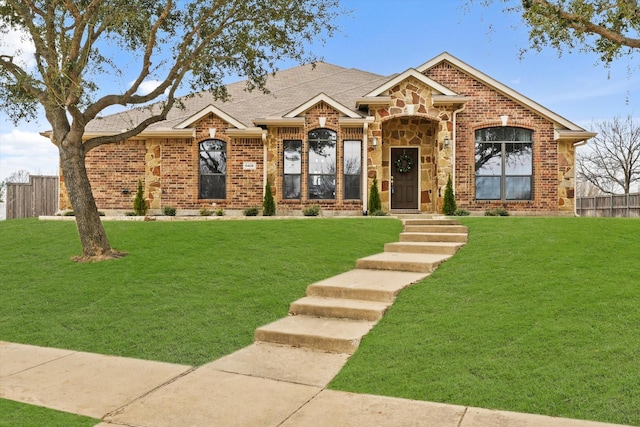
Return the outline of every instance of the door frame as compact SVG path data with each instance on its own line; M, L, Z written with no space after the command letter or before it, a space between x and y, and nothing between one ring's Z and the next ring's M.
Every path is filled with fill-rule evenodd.
M420 199L421 191L421 146L394 145L389 147L388 157L389 161L389 174L388 178L389 182L389 210L398 209L400 210L405 209L414 209L412 208L396 208L393 206L392 179L394 168L392 161L392 150L397 149L415 149L417 153L416 164L413 166L417 168L416 180L417 178L416 189L416 195L417 205L416 210L421 211L421 197Z

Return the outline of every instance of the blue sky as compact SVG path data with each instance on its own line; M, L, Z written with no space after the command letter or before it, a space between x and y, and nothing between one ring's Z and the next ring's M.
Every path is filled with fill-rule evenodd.
M640 64L636 55L635 59L622 58L608 68L599 63L596 56L579 52L565 52L560 56L553 48L545 48L542 52L530 51L520 58L520 49L528 46L527 30L518 14L503 12L503 2L489 7L480 6L478 1L467 7L467 0L342 0L343 7L352 10L352 15L341 16L338 23L342 30L324 45L315 46L313 51L327 62L346 67L352 67L384 75L402 72L409 68L418 66L445 51L584 128L590 129L593 120L608 120L615 116L640 115ZM26 170L33 174L58 174L58 150L37 132L51 128L44 118L32 123L21 123L17 128L0 112L0 180L19 170ZM297 64L283 62L280 68L287 68Z

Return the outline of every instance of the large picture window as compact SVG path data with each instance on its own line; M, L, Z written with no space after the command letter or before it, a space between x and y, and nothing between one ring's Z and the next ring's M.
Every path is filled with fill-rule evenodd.
M215 139L202 141L199 146L199 166L200 182L199 197L202 199L226 199L226 183L227 161L226 142Z
M344 199L361 199L361 189L362 177L361 173L362 169L362 143L358 140L348 140L344 142L344 159L343 170L344 178L343 182L344 188Z
M283 140L284 148L284 157L283 161L284 165L283 190L283 199L301 199L301 183L302 161L302 141L298 140Z
M491 127L475 131L475 184L476 200L532 200L532 179L533 167L532 144L532 131L527 129L512 127Z
M337 135L334 131L327 129L316 129L308 133L309 153L308 185L309 199L335 199L336 195L336 153Z

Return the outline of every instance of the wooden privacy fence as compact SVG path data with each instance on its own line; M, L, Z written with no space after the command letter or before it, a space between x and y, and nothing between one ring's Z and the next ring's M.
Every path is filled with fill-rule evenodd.
M640 192L633 194L615 194L603 196L580 198L576 200L576 211L579 216L599 217L640 217Z
M55 215L58 205L58 177L54 176L30 176L29 183L7 183L6 188L6 219L12 219L34 217L45 215Z

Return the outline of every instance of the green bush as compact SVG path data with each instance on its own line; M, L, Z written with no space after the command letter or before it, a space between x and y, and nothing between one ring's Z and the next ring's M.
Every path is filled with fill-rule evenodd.
M444 199L442 209L443 214L448 215L452 215L456 212L457 207L453 190L451 175L449 175L448 180L446 185Z
M199 212L201 216L210 216L214 213L212 211L205 207L202 207Z
M320 213L320 208L318 205L314 204L304 208L302 211L304 216L318 216Z
M224 216L225 214L225 212L223 208L218 208L220 209L216 209L214 213L215 213L216 216Z
M259 212L259 208L257 207L251 207L244 210L244 215L247 216L257 216Z
M486 210L485 212L485 216L509 216L509 212L505 209L501 208L495 208L497 209L490 210Z
M388 213L381 210L377 210L369 213L370 216L387 216L388 214Z
M456 210L453 215L456 216L469 216L470 214L470 212L468 210L464 209L456 209Z
M381 211L381 201L377 183L377 178L374 178L370 191L369 195L368 206L368 211L370 215L373 215L373 212Z
M273 196L270 183L267 179L267 183L265 189L265 194L263 204L263 216L274 216L276 213L276 207Z
M175 216L177 211L177 209L171 206L165 206L163 209L163 211L164 215L169 216Z
M133 210L137 216L144 216L148 213L148 208L144 196L143 186L141 180L138 180L137 192L133 204Z

